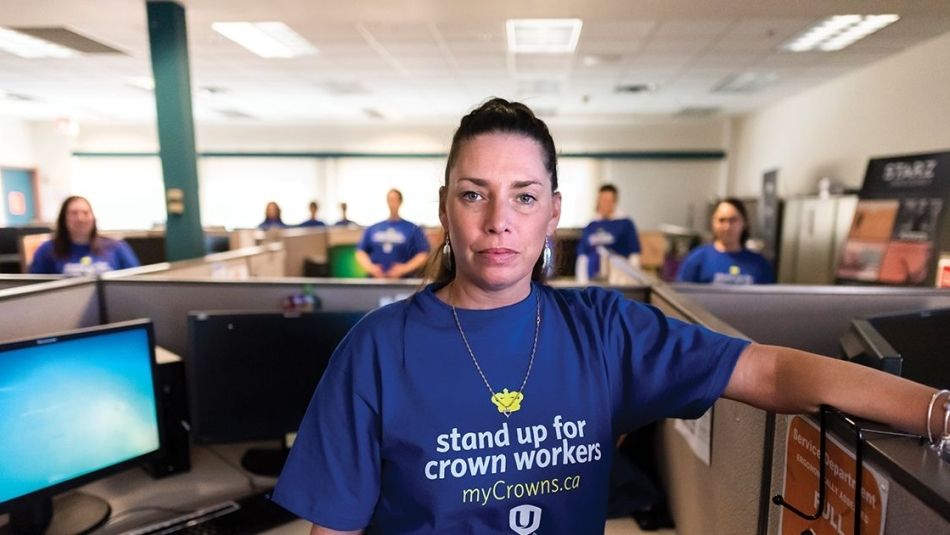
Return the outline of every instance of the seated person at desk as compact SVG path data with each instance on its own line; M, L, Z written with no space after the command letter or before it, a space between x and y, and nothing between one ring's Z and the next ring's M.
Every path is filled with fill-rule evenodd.
M310 201L309 206L310 218L297 226L302 227L324 227L327 225L322 221L317 219L318 203L315 201Z
M414 275L425 264L430 245L421 228L399 216L399 209L403 200L401 192L392 188L387 194L387 202L390 213L389 218L366 229L356 251L356 260L371 277L397 279Z
M88 200L79 196L70 196L63 203L59 212L54 238L44 243L36 250L29 269L30 274L63 274L69 276L95 275L112 270L140 266L139 260L126 242L103 237L98 235L95 217Z
M697 248L690 252L681 265L676 279L681 282L740 284L770 284L775 282L774 272L768 261L761 255L746 249L745 243L749 236L746 210L742 202L734 198L727 198L718 203L712 217L711 224L715 242Z
M265 218L263 222L258 225L259 229L265 230L273 228L285 228L288 226L281 220L281 210L279 206L276 202L271 201L267 203L265 210Z
M577 257L575 270L576 278L579 282L586 282L591 278L597 277L606 266L600 265L611 253L627 257L633 266L639 267L639 255L641 248L635 225L631 219L623 216L616 211L618 194L617 188L611 184L605 184L599 188L596 209L599 219L593 221L585 227L577 247Z

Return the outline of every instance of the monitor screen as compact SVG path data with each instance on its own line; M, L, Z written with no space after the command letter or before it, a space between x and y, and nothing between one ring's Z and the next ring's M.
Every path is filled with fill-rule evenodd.
M18 498L64 491L133 464L158 451L160 443L151 322L140 320L0 344L0 475L0 507Z
M190 405L192 437L196 443L238 442L252 440L281 439L288 433L295 432L334 350L350 329L363 316L364 312L317 312L289 315L276 312L232 312L191 312L188 319L188 348L185 360Z
M900 356L902 361L901 376L937 388L944 388L950 384L950 308L923 311L905 314L869 317L867 321Z
M950 328L950 309L937 309L906 313L852 319L851 329L840 340L843 356L850 360L910 379L937 388L950 384Z

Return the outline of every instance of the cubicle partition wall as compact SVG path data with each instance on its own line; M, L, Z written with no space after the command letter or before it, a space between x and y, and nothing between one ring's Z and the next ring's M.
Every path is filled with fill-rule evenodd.
M760 343L784 345L833 356L838 356L838 340L846 332L853 317L927 309L950 307L950 290L870 287L784 286L721 287L710 285L676 284L674 296L693 307L697 305ZM919 446L914 439L876 436L872 434L865 449L865 460L884 476L889 490L884 533L950 533L950 471L946 462L940 461L935 453ZM783 493L789 416L778 415L769 418L775 422L765 433L774 436L772 447L766 449L767 481L762 501L768 533L778 533L781 510L767 501L768 497ZM761 459L757 427L749 442L721 437L718 425L713 434L714 443L725 443L745 456L755 454ZM847 432L837 434L843 443L850 444L854 434ZM811 503L799 505L809 512L814 509ZM727 402L720 400L717 408ZM655 287L654 295L662 291ZM680 533L694 533L691 529Z
M251 278L264 278L283 277L285 273L285 251L280 242L266 245L213 254L198 258L169 263L161 263L105 273L101 278L109 280L128 278L144 275L160 275L168 278L185 279L245 280Z
M304 266L307 261L315 264L328 265L328 235L330 231L323 227L305 228L287 229L283 231L281 240L283 244L285 253L285 260L284 275L290 277L301 277L305 276Z
M157 343L177 354L185 356L187 327L186 320L188 312L202 310L282 310L286 297L309 291L320 301L323 310L343 310L364 311L376 308L381 304L409 295L418 288L418 281L387 282L322 279L285 279L264 281L182 280L167 277L144 276L132 278L103 280L103 297L108 313L108 321L120 321L137 317L150 317L154 322Z
M0 340L7 340L37 336L73 329L98 325L100 321L100 303L97 290L97 285L95 279L69 279L39 283L0 291Z
M677 429L673 420L662 422L658 445L660 471L664 481L677 531L680 535L703 534L745 534L762 533L762 503L767 483L763 484L763 466L767 460L762 445L771 445L767 412L741 403L720 398L712 409L711 447L710 462L708 466L694 453L685 437ZM745 337L743 333L710 314L695 303L678 295L661 282L651 287L649 303L670 316L737 337Z
M0 274L0 291L10 288L14 288L29 285L60 280L64 278L62 275L42 275L20 274Z
M852 317L946 307L950 307L950 291L945 289L848 286L763 285L741 286L725 286L677 283L672 286L678 294L685 296L728 324L738 329L757 342L787 346L827 355L838 356L838 339L847 331Z

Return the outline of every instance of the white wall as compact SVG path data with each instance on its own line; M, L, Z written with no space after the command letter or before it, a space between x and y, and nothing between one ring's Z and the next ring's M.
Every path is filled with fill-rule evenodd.
M852 188L860 188L869 158L906 153L950 150L950 32L877 63L734 121L734 142L730 149L732 171L729 178L730 194L758 196L763 171L779 168L779 195L784 196L815 192L818 178L829 176Z
M207 157L198 162L203 222L208 225L253 226L261 221L264 203L273 199L281 205L285 222L296 223L306 217L306 204L313 198L320 202L319 218L329 222L339 220L338 202L348 202L349 218L365 225L386 217L385 192L393 186L403 190L405 201L401 215L420 224L437 225L437 192L444 173L444 158L339 158ZM592 218L597 187L604 182L615 182L621 189L621 208L643 228L654 228L661 223L689 224L697 208L725 187L725 168L721 161L697 161L609 160L574 157L559 160L560 189L565 200L562 227L583 226ZM196 135L199 150L214 152L372 152L447 153L454 125L379 126L322 126L200 125ZM561 152L724 150L726 141L723 119L680 119L661 122L647 119L632 125L576 125L551 122L551 129ZM78 158L79 180L84 187L94 189L98 179L101 191L122 191L126 182L148 192L160 187L160 171L156 158L138 157L138 165L126 158ZM89 152L155 152L158 146L153 125L128 126L86 125L76 141L75 150ZM151 211L125 212L115 223L125 228L148 227L152 222ZM125 182L109 176L108 161L115 160L114 174L125 174ZM114 203L110 210L119 210L123 205ZM91 166L99 179L89 175Z
M0 167L35 168L36 162L31 133L28 122L15 119L0 117ZM4 210L0 210L0 225L6 224ZM6 196L6 192L0 191L0 195Z

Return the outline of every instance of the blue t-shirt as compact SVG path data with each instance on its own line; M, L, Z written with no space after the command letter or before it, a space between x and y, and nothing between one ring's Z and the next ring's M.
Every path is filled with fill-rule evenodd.
M676 280L683 282L738 284L770 284L775 282L774 272L768 261L762 256L746 249L736 252L720 252L711 243L699 247L690 252L681 264Z
M624 299L619 293L598 288L562 291L534 284L531 295L517 304L491 310L458 310L459 320L481 369L494 391L518 391L525 377L535 332L536 300L540 299L541 319L536 355L518 410L506 418L491 402L488 390L460 336L451 309L434 295L432 285L409 299L376 310L356 325L336 350L308 408L273 496L279 504L316 524L333 529L392 534L450 533L455 534L511 533L514 525L525 533L577 535L604 532L614 437L666 416L697 418L722 394L740 353L749 343L665 317L658 309Z
M267 218L257 226L259 229L266 230L272 228L286 228L287 226L281 219L277 218Z
M604 247L609 251L625 257L640 252L641 248L635 225L631 219L626 218L622 219L598 220L592 222L585 227L577 247L577 255L586 255L588 259L588 269L590 277L595 277L600 271L600 256L598 252L598 247Z
M406 220L400 219L396 221L386 220L375 224L366 229L358 245L359 249L367 253L373 263L381 266L384 271L388 270L394 263L406 263L418 254L429 251L430 247L425 235L420 227Z
M310 219L303 222L298 225L300 227L324 227L327 225L323 221L316 219Z
M140 262L132 250L125 241L98 237L98 252L94 254L90 245L73 244L67 257L58 259L55 255L52 240L43 243L37 248L29 268L29 273L42 274L62 274L70 276L96 275L110 270L130 268L139 266Z

